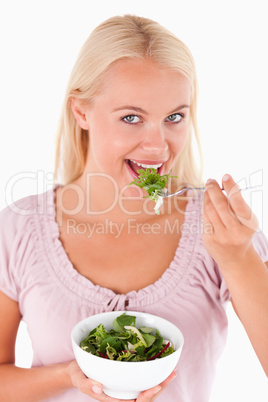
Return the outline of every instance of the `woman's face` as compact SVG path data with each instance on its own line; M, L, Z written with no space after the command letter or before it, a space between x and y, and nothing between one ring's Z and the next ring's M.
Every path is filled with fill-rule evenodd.
M187 137L191 91L189 82L185 76L177 72L161 67L150 59L145 60L121 60L112 65L102 79L99 93L90 105L83 106L84 119L85 123L84 128L89 129L89 150L85 172L104 173L112 176L120 187L127 185L137 176L137 170L148 167L156 168L160 174L167 174L170 170L184 147Z

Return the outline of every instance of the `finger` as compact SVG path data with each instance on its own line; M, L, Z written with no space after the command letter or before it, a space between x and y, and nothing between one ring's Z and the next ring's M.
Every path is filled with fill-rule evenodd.
M249 216L250 210L249 206L247 204L243 198L239 187L235 182L232 177L228 174L227 174L223 176L222 181L223 188L226 192L232 209L237 216L242 216L245 218Z
M220 206L220 210L218 209L219 199L219 195L216 193L219 191L222 193L222 191L216 187L219 187L216 181L212 180L208 180L207 184L206 185L206 191L204 197L204 213L207 219L211 224L212 225L215 232L225 229L225 223L222 219L221 214L221 209L226 206ZM221 193L220 197L223 195ZM222 198L220 202L224 202L222 201Z
M231 209L234 213L237 220L243 225L255 231L258 229L258 221L255 215L249 206L245 201L242 195L239 186L235 182L232 177L228 174L223 176L222 183L223 187L227 194L229 203Z
M76 361L72 361L68 367L69 374L74 387L75 387L85 394L92 397L95 400L107 402L124 402L122 399L117 399L110 397L104 393L102 388L102 384L98 382L87 377L81 370ZM134 402L134 400L127 400L126 402Z
M91 396L95 399L100 401L104 401L106 396L103 392L101 384L95 381L88 378L82 373L83 377L79 375L79 378L77 374L77 388L83 393Z
M104 393L102 388L102 384L89 378L85 376L83 372L79 369L74 374L73 382L74 386L78 388L81 392L89 396L90 396L96 400L106 402L124 402L121 400L110 397ZM132 402L128 400L127 402Z
M90 380L92 383L91 392L88 392L87 395L91 396L95 399L101 402L135 402L135 400L126 400L114 398L107 395L102 391L102 385L92 380Z
M202 234L206 234L205 235L214 233L214 229L211 221L209 218L207 208L210 201L207 192L205 192L204 195L202 209Z
M210 197L211 201L215 208L219 216L219 217L226 229L228 229L236 223L239 222L228 198L223 192L224 191L221 191L226 189L220 187L218 183L214 180L210 180L208 185L207 187L207 191Z

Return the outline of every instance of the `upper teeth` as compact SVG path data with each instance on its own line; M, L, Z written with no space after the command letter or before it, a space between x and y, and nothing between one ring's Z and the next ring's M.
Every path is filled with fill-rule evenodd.
M144 168L152 168L156 169L160 168L163 164L163 163L152 165L154 164L145 164L139 163L135 161L131 160L131 161L135 163L139 166L143 167Z

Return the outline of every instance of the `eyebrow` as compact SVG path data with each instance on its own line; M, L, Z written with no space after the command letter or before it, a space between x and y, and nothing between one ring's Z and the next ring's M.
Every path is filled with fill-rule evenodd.
M123 105L123 106L113 109L113 113L114 112L127 109L129 110L133 110L137 112L142 113L147 115L149 113L143 109L139 107L128 105ZM169 113L170 114L174 113L182 109L186 108L190 108L190 105L188 105L184 104L186 105L181 105L176 108Z

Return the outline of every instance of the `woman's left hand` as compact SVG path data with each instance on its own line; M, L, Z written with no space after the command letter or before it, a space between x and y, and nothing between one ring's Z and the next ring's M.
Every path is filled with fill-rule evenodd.
M206 184L206 191L204 196L203 211L203 241L207 250L218 265L228 264L244 257L247 251L252 245L252 238L255 232L258 228L258 222L256 217L250 208L244 200L238 186L234 181L230 175L224 175L222 182L222 189L215 180L209 180ZM227 197L223 192L225 190Z
M95 381L86 377L79 367L76 361L72 361L66 367L68 376L69 374L73 386L78 389L83 393L91 397L96 400L106 402L151 402L155 400L165 389L169 384L176 376L176 372L175 370L160 384L154 387L140 393L137 399L128 401L110 397L104 393L102 388L102 384Z

